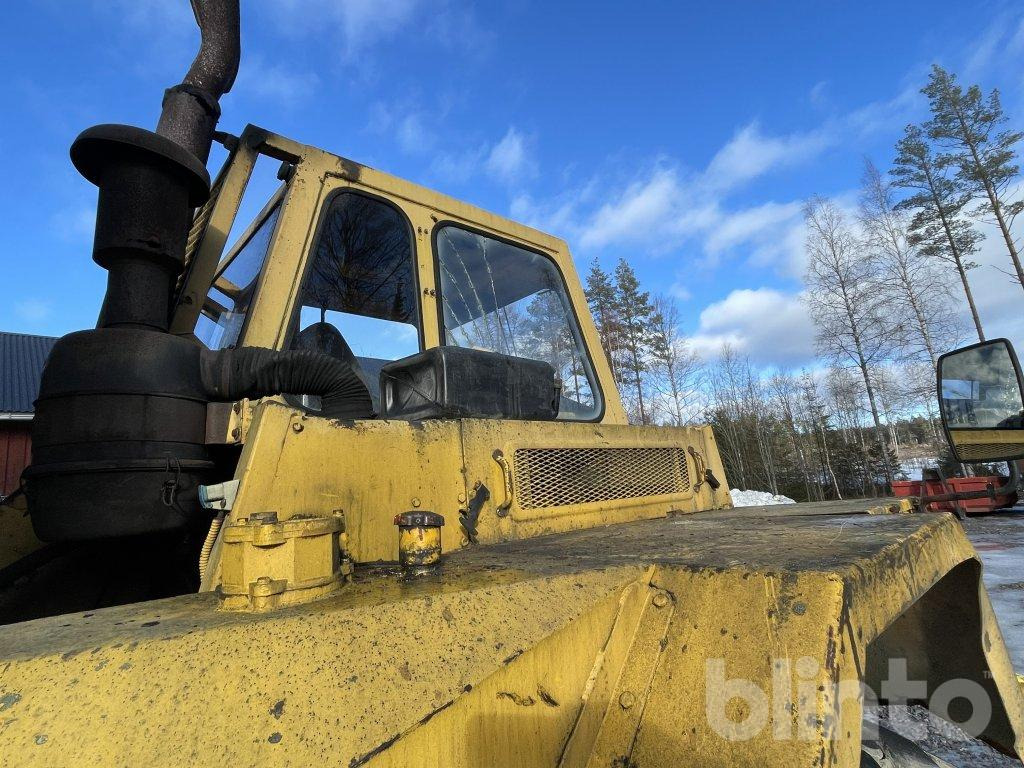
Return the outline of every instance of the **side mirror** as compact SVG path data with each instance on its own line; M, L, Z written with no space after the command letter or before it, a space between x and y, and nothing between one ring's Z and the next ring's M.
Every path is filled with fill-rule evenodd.
M1009 341L1004 338L980 343L944 354L938 360L937 371L940 412L947 438L958 461L965 462L1013 461L1024 457L1024 383L1019 362Z

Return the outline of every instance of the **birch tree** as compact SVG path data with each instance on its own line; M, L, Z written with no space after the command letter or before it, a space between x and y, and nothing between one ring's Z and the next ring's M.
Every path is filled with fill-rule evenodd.
M679 329L681 320L675 302L665 297L656 297L654 301L655 311L652 324L652 385L659 398L661 409L668 413L668 422L678 427L689 423L694 399L700 383L701 365L699 358L690 348Z
M891 290L887 302L890 309L886 314L895 320L890 325L900 344L904 362L926 360L934 371L938 354L944 349L954 346L958 337L955 313L949 312L953 300L947 283L934 261L923 256L910 242L908 235L908 217L905 211L897 209L891 183L868 158L864 160L859 215L865 244L871 251L880 271L879 280Z
M866 250L857 239L838 207L830 201L813 197L805 206L804 213L808 233L806 244L808 259L805 299L817 327L816 341L819 352L840 365L854 366L862 378L882 462L882 469L887 482L891 483L893 472L885 459L889 454L872 376L875 367L885 360L892 348L891 339L886 331L880 300L883 294L876 283L873 265Z

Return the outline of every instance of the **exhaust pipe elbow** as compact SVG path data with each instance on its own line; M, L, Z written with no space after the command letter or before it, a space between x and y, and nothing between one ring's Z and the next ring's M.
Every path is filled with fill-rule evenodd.
M205 91L217 100L231 89L239 68L240 56L239 0L192 0L193 11L201 33L201 47L182 83Z
M240 57L240 41L239 0L192 0L193 11L201 33L200 49L182 83L167 90L156 132L174 141L189 151L205 164L208 158L215 128L220 115L219 98L232 87L239 67Z

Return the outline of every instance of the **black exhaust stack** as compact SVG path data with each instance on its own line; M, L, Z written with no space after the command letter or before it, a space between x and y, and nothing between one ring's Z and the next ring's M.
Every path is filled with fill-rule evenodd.
M210 181L205 167L220 111L218 100L232 85L240 58L238 0L191 0L202 35L202 46L183 83L167 90L156 132L123 125L99 125L82 132L71 148L72 163L99 191L93 260L108 271L108 286L96 329L71 333L57 342L44 369L33 427L33 462L23 475L34 531L44 542L90 540L177 530L207 519L198 503L198 486L216 480L216 467L205 444L206 403L286 392L323 394L327 416L352 417L369 415L369 394L350 368L316 353L237 350L214 352L168 333L173 288L182 268L192 210L208 198Z

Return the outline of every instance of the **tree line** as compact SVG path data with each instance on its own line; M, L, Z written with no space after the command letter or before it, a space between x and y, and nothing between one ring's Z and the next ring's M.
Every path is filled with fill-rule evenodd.
M985 95L977 84L964 88L953 74L935 65L922 92L929 103L930 119L906 127L887 173L866 158L856 207L816 195L804 203L806 267L802 297L816 332L816 348L822 363L813 370L761 369L726 344L713 359L700 359L681 332L675 301L643 291L633 270L623 258L609 275L595 259L586 280L586 292L603 348L632 422L669 424L710 423L714 427L730 481L736 486L782 493L802 501L884 494L914 460L938 455L949 472L956 471L940 433L934 387L937 356L965 341L968 316L979 341L986 335L968 274L979 266L972 259L984 237L981 225L990 224L1006 253L1005 279L1024 288L1024 271L1012 226L1024 205L1018 185L1017 146L1023 134L1009 129L997 89Z

